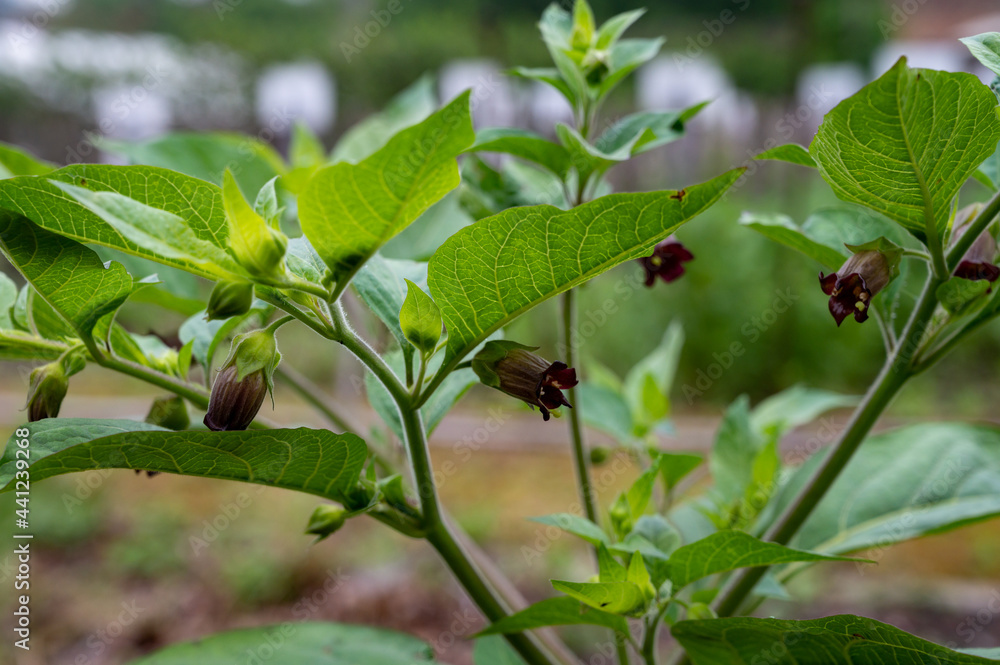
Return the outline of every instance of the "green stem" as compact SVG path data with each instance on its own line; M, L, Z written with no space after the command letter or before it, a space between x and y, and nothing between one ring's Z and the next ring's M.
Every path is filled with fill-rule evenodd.
M642 655L646 665L657 665L658 660L657 655L657 638L662 618L670 604L665 602L651 620L645 622L645 633L643 638L642 651Z
M628 643L626 637L616 631L614 634L614 638L616 650L616 655L619 665L630 665L631 661L628 649Z
M569 400L576 407L568 410L573 457L581 503L587 518L596 524L598 520L597 508L590 477L589 465L576 388L571 388L567 391ZM576 327L576 314L575 289L570 289L564 293L562 304L562 339L565 350L564 362L570 367L574 367L576 362L574 346L572 342L573 331Z
M914 373L913 359L937 305L936 290L942 280L931 274L896 348L883 367L878 377L855 412L840 438L807 484L765 535L764 540L784 544L788 544L839 475L898 391ZM766 567L743 569L734 575L720 593L713 607L719 616L730 616L737 612L745 599L766 571Z
M281 380L338 429L342 432L360 432L365 430L359 423L354 423L349 416L341 412L339 408L331 401L323 398L321 388L295 369L283 363L279 365L275 371L275 376Z
M955 240L947 256L948 275L954 271L972 244L1000 212L1000 191L998 191L985 205L977 217L963 234L963 235Z

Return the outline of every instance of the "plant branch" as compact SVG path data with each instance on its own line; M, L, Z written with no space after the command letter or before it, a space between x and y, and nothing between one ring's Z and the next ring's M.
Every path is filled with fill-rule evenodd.
M589 464L580 412L580 406L575 388L569 388L568 391L569 401L576 406L568 412L574 464L581 501L586 517L597 524L598 516L590 475ZM574 367L576 359L572 336L576 326L575 289L570 289L564 293L562 303L562 339L565 350L565 363L570 367Z
M937 305L936 290L942 280L931 274L893 354L888 358L879 375L858 407L836 445L830 451L824 461L807 484L765 535L764 540L784 544L788 544L839 475L897 392L914 373L913 359ZM746 598L766 571L766 566L741 570L734 575L720 593L713 607L719 616L729 616L737 612Z
M978 216L969 226L962 236L956 239L947 255L947 261L948 275L955 270L970 247L983 231L988 227L990 223L1000 212L1000 191L998 191L985 205Z

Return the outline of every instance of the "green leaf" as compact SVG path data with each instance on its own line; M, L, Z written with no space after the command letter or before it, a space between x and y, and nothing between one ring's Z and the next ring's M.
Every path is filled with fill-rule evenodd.
M986 280L970 280L957 277L952 277L937 288L936 294L938 300L949 314L956 317L965 315L976 306L985 303L985 295L992 285Z
M18 290L16 284L5 274L0 271L0 330L14 330L14 324L11 315L11 309L14 305L18 296Z
M960 38L972 54L975 57L985 66L998 76L1000 76L1000 32L989 32L980 34L970 37Z
M242 190L248 192L258 192L266 182L275 176L284 173L285 167L283 159L270 145L254 138L236 133L222 132L177 132L147 141L130 142L102 139L97 143L103 150L124 155L132 164L153 166L178 172L217 185L221 185L224 171L228 168L233 171Z
M663 37L654 39L628 39L620 40L610 48L608 56L608 73L601 82L596 93L596 98L601 99L610 93L613 88L638 67L656 57L665 41Z
M574 93L566 82L562 79L559 69L555 68L538 68L516 67L508 72L514 76L547 83L561 93L571 105L575 103Z
M632 521L638 520L644 513L652 497L655 482L660 473L660 461L658 457L651 466L640 475L627 491L625 495Z
M426 262L447 238L472 223L474 219L462 206L461 195L464 188L460 188L447 194L440 200L429 207L416 221L393 238L378 253L389 259L399 259ZM427 277L424 271L424 282Z
M681 537L679 533L663 516L654 514L639 517L634 526L633 533L641 536L658 550L662 555L667 556L673 552L681 543Z
M623 391L626 401L629 405L635 422L647 428L669 413L669 397L684 342L684 332L680 322L674 321L667 328L660 343L651 353L634 365L625 378ZM653 400L653 409L648 408L647 400ZM645 432L636 432L639 436Z
M568 581L552 580L552 585L555 589L564 593L568 596L599 610L615 614L628 615L640 612L646 603L642 590L634 583L625 581L614 582L581 583Z
M739 223L752 229L772 240L795 250L816 261L828 269L835 270L839 268L845 260L846 256L844 251L835 249L814 240L809 237L786 215L778 213L754 213L745 211L740 215Z
M562 625L594 625L610 628L620 633L624 633L629 629L625 617L594 609L572 598L561 596L541 601L494 623L479 633L478 636L498 634L517 633L540 627Z
M469 93L466 92L426 120L397 134L381 149L357 164L339 163L318 171L309 182L299 200L299 213L302 229L319 255L333 272L334 281L344 284L378 248L420 216L428 207L458 185L460 180L456 157L475 140L469 113Z
M475 142L465 152L496 152L510 154L543 166L560 177L564 177L570 166L569 153L563 147L527 130L512 128L487 128L477 132Z
M995 189L1000 189L1000 144L998 143L997 150L980 165L978 173L982 174L988 181L988 185L992 186Z
M973 75L909 68L903 57L887 73L827 113L810 148L822 175L840 198L865 205L893 219L921 239L929 225L940 236L947 228L954 196L982 162L994 151L1000 136L996 96Z
M326 162L326 151L320 140L309 127L300 121L296 121L293 125L293 129L289 149L289 161L294 168L316 168Z
M94 244L116 249L213 279L235 271L225 252L227 229L220 188L204 181L164 169L142 166L74 165L55 171L44 177L22 177L0 180L0 207L20 213L42 228L86 244ZM104 218L75 197L83 187L93 193L113 192L144 206L143 212L158 210L171 215L134 218L128 204L120 199L86 199L97 209L107 212ZM211 259L218 262L222 270L199 265L199 252L203 249L211 254ZM147 237L150 244L162 243L170 249L145 247ZM128 211L124 220L112 214L117 210ZM73 186L67 191L61 188L57 183ZM178 258L188 252L196 258ZM118 207L105 210L104 202Z
M136 421L58 418L28 424L32 446L31 478L35 481L62 474L93 469L126 468L241 481L301 491L340 501L344 493L356 483L367 456L367 446L354 434L335 434L326 430L294 429L223 432L193 431L174 432ZM12 436L0 461L0 486L6 491L14 487L16 445Z
M742 531L720 531L700 540L681 547L674 551L669 560L671 580L675 591L695 581L714 574L739 568L765 566L794 562L838 561L858 561L853 559L793 549L774 543L764 542Z
M345 132L333 150L330 161L335 162L344 161L354 164L366 158L380 149L399 131L425 120L438 107L438 100L434 88L434 80L429 76L424 76L394 97L381 112L371 115Z
M704 108L709 102L702 102L679 111L654 111L637 113L623 117L605 130L594 142L594 148L609 159L623 161L634 155L640 154L682 138L688 121Z
M477 638L473 651L473 659L474 665L525 665L524 661L512 647L501 637L496 635Z
M16 215L0 210L0 250L45 301L71 324L81 337L89 336L99 319L122 305L135 288L131 277L120 264L110 263L106 268L95 252L74 241L47 231Z
M622 443L630 441L632 437L633 422L629 408L620 393L604 386L591 383L582 383L576 389L577 406L586 425L606 432Z
M760 402L753 410L750 417L751 426L758 432L766 436L778 439L787 431L811 422L826 412L836 409L855 406L860 401L858 397L839 394L835 392L812 388L802 385L796 385Z
M685 477L703 462L703 456L696 454L660 452L659 455L662 461L660 462L661 476L668 490L674 487Z
M793 543L797 547L833 553L845 553L877 547L871 556L893 543L945 531L1000 515L1000 428L974 425L935 423L896 429L870 437L859 449L803 526ZM783 509L808 479L822 460L819 454L800 467L775 500L777 510Z
M172 645L149 656L133 661L131 665L219 665L259 660L255 653L277 653L283 665L434 665L433 652L430 646L417 638L403 633L354 624L342 624L327 622L288 622L275 626L241 629L217 633L191 642ZM331 578L342 584L344 580Z
M600 543L609 544L609 538L598 525L581 516L569 513L557 513L554 514L530 518L534 522L542 524L551 525L577 536L596 546Z
M725 414L718 430L709 463L715 489L724 500L729 501L743 496L750 482L753 464L764 442L750 422L749 399L744 394L731 404Z
M56 165L36 158L20 148L0 141L0 179L26 175L44 175L54 170Z
M639 194L612 194L565 212L552 206L517 207L483 219L451 237L429 261L429 288L442 312L448 335L447 359L441 371L447 372L486 337L532 307L619 264L648 253L655 244L714 203L742 172L739 168L706 183L677 192L667 191Z
M626 580L639 588L647 602L651 601L656 595L656 589L651 581L650 574L643 560L642 554L638 551L632 553L628 567Z
M431 298L418 286L409 280L405 280L407 287L407 294L399 313L400 326L405 338L426 356L434 351L442 333L442 322L440 310Z
M359 270L352 283L359 297L386 326L402 348L406 348L408 343L400 325L400 314L407 291L406 282L411 281L419 286L426 285L426 264L409 261L390 260L382 258L380 254L376 254Z
M819 661L847 665L868 665L874 663L891 663L895 665L987 665L994 662L981 657L959 653L916 637L890 625L866 618L849 615L838 615L814 620L800 621L739 617L677 622L671 629L672 636L680 642L695 665L745 665L766 654L769 665L797 665Z
M599 573L598 578L600 582L625 582L627 577L627 569L611 553L608 547L602 543L597 544L597 553Z
M619 39L624 32L647 11L643 8L624 12L614 16L606 21L598 30L595 45L597 49L606 49Z
M798 144L783 144L767 150L757 155L754 159L759 160L772 160L783 161L794 164L816 168L817 164L806 148Z

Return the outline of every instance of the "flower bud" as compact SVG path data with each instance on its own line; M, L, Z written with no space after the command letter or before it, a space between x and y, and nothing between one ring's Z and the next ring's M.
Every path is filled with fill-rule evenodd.
M988 229L984 229L979 235L964 254L954 273L956 277L972 280L986 280L990 282L996 281L1000 275L1000 269L995 263L998 252L997 242ZM951 245L958 241L969 229L972 222L978 215L982 208L982 204L972 204L957 213L955 226Z
M820 273L819 279L823 292L829 296L829 310L839 326L848 315L853 313L856 321L860 323L867 320L871 299L888 284L892 277L889 259L879 250L863 250L852 255L837 272L826 275Z
M349 515L349 511L339 505L323 504L316 508L310 518L305 533L308 534L313 534L318 536L317 541L325 538L337 531L344 525Z
M244 314L250 310L253 301L254 287L251 282L220 281L214 287L210 296L206 312L208 321L223 319Z
M153 402L144 422L175 431L186 430L190 423L190 419L183 398L176 396L157 397Z
M600 465L606 462L611 452L609 448L602 446L597 446L590 449L590 460L593 465Z
M550 411L564 405L572 409L561 390L577 386L576 371L561 362L550 362L531 352L536 348L504 340L495 340L486 343L485 347L472 359L472 368L484 384L495 388L532 406L538 406L546 422L550 419Z
M35 422L47 418L55 418L58 414L62 402L68 390L68 377L62 363L58 360L34 369L30 374L28 399L26 404L29 422Z
M273 390L272 375L280 360L273 330L269 328L238 335L233 341L230 354L220 370L212 389L209 406L203 422L210 430L219 431L245 430L254 419L266 395Z
M683 263L693 260L694 256L677 240L676 236L672 235L656 245L651 256L638 259L636 260L646 271L645 286L652 287L657 277L668 283L674 281L683 275L685 271Z

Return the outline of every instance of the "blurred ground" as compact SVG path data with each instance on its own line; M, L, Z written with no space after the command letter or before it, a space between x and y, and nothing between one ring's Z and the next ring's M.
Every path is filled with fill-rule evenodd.
M32 486L31 521L36 538L32 574L33 650L16 661L25 665L90 665L118 663L179 640L192 639L224 629L308 618L364 623L407 631L434 643L442 663L470 664L468 638L482 626L476 613L430 549L361 518L316 546L302 531L318 498L227 481L213 481L162 474L151 479L125 470L61 476ZM527 517L567 510L576 498L572 467L565 448L565 422L555 421L541 428L538 416L502 403L488 407L474 400L444 422L433 439L435 468L455 470L440 478L442 498L457 520L493 557L531 601L550 595L549 577L583 578L591 573L587 549L569 535L551 539ZM796 603L772 602L759 611L764 615L809 618L836 613L856 613L888 622L932 640L962 646L1000 646L995 616L1000 605L1000 552L996 521L888 549L875 569L847 564L811 569L792 582ZM130 398L112 403L85 387L69 395L62 415L140 417L148 404L147 389L137 385ZM704 449L712 440L714 418L682 418L665 446ZM478 451L455 445L484 418L487 408L501 408L505 423ZM605 467L595 470L604 506L635 474L614 475ZM277 399L284 420L313 425L322 424L280 390ZM0 602L0 632L10 634L12 597L5 593ZM0 413L15 414L20 395L0 393ZM12 560L0 558L0 586L8 588ZM566 632L576 648L587 649L587 630ZM0 514L12 514L12 496L0 497ZM791 434L793 440L811 435L808 429ZM0 433L4 438L14 429L8 424Z

